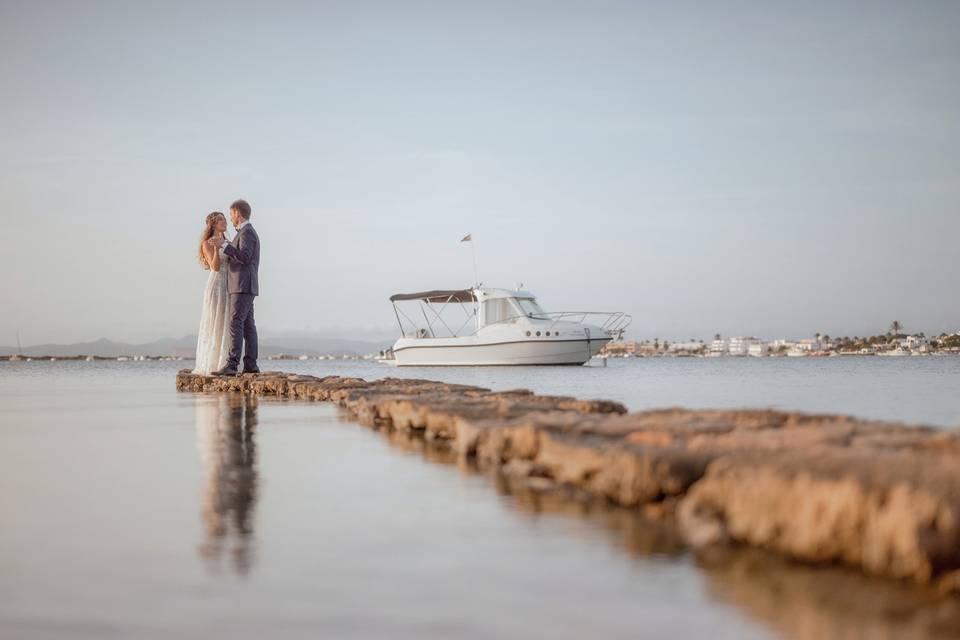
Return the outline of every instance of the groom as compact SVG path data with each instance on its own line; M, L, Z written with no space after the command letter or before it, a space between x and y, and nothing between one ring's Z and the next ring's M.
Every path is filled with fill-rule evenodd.
M258 344L257 332L254 320L254 300L258 293L258 271L260 252L259 237L249 222L251 207L244 199L234 201L230 208L230 216L237 233L232 242L224 242L223 248L227 258L227 268L229 301L228 306L230 349L226 365L211 375L222 376L237 375L242 345L245 341L244 366L243 373L260 373L257 366Z

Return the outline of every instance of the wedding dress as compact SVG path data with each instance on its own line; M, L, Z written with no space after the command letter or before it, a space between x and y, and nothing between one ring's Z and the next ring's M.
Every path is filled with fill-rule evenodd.
M229 349L229 320L227 316L227 304L228 298L226 268L227 258L224 251L220 248L220 271L215 271L211 268L205 289L197 344L194 374L208 375L226 365Z

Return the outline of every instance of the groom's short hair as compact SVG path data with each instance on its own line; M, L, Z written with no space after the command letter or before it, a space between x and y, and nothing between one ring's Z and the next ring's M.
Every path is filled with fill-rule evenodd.
M249 220L252 212L249 203L242 199L238 199L231 204L230 208L237 211L245 220Z

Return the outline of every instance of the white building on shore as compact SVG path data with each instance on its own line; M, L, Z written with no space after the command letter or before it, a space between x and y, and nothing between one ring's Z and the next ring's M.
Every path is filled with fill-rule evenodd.
M748 346L748 350L747 355L751 357L765 357L769 355L769 347L766 342L758 340Z
M919 351L923 352L928 350L929 346L929 342L926 337L915 335L910 335L897 341L900 347L904 349Z
M816 352L826 350L827 344L820 335L812 339L793 340L779 339L772 341L769 345L769 350L773 352L785 352L789 356L804 356Z
M728 346L728 354L732 356L746 356L750 354L751 347L758 345L765 345L765 343L757 338L753 337L749 337L737 336L729 339Z
M702 342L692 341L686 341L682 342L674 342L669 344L668 351L672 353L699 353L704 350L705 346Z
M791 349L795 345L794 341L783 339L777 339L770 342L768 346L771 351L782 351Z
M710 344L708 351L708 356L723 356L729 354L729 340L721 337L716 337Z

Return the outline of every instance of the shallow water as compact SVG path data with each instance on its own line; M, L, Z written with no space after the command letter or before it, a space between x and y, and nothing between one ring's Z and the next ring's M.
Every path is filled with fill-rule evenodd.
M921 637L952 633L956 608L886 582L866 580L850 572L801 568L752 554L699 558L679 547L670 532L625 510L573 503L523 490L456 464L415 441L392 440L344 420L331 405L176 393L172 376L183 363L0 363L0 635L4 637L276 637L437 638L713 637L718 638L862 636ZM385 374L448 379L501 388L524 386L543 392L614 397L634 408L672 404L741 406L768 390L784 408L813 396L817 403L795 407L826 411L842 398L802 363L775 370L751 360L756 376L738 362L652 360L612 362L606 369L442 370L389 369L370 363L279 362L275 368L376 377ZM937 390L957 381L957 363L948 358L910 359L896 375L883 364L862 374L866 396L832 410L939 424L956 424L956 405L906 406L881 391L913 386L902 398L938 398ZM779 388L769 371L806 391Z
M427 378L499 389L525 387L538 393L571 395L582 398L605 398L622 402L632 411L670 406L693 408L767 408L847 414L867 418L951 427L960 425L960 356L931 356L927 357L739 358L656 358L608 359L608 366L560 367L473 367L457 368L435 367L400 368L365 362L339 361L296 361L303 371L322 376L341 371L369 379L386 375ZM289 369L286 362L272 362L270 368Z

